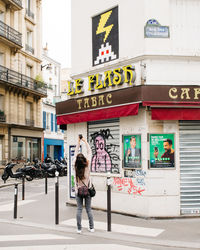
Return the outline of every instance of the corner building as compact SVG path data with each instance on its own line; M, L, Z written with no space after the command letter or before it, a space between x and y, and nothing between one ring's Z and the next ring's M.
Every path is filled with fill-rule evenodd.
M69 179L70 191L68 195L68 202L74 203L74 172L71 165L78 134L83 134L88 140L92 148L91 176L98 193L92 202L93 207L106 209L106 177L111 171L112 199L112 210L131 215L150 217L170 217L195 214L199 216L200 210L200 83L199 71L200 49L199 21L200 2L195 0L170 0L156 1L152 0L102 1L87 0L83 1L73 0L72 8L72 81L66 83L68 91L65 101L56 104L57 120L58 125L67 124Z

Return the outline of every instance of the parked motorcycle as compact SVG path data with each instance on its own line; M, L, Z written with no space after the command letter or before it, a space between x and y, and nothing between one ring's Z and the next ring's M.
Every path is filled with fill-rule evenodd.
M21 178L25 176L25 174L24 173L19 171L20 172L17 172L13 173L12 168L17 164L15 163L10 162L8 163L7 163L5 168L4 171L3 176L2 174L2 179L5 183L6 181L9 177L12 178Z
M41 167L44 171L47 176L50 177L55 177L55 173L57 169L56 165L52 163L43 163L45 162L41 163Z
M59 171L59 176L67 176L67 166L64 164L62 163L65 162L61 157L60 161L56 159L55 162L57 169L58 173Z
M17 169L16 172L23 172L26 177L27 182L28 181L32 181L34 179L39 178L43 178L45 175L45 173L43 169L41 169L39 160L37 159L36 158L33 162L33 164L29 163L24 165L24 167Z

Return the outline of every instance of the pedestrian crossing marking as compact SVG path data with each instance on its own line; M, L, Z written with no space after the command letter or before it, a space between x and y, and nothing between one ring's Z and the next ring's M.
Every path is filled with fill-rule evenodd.
M21 235L0 235L0 242L6 241L10 242L15 241L22 241L39 240L56 240L54 239L62 240L60 239L69 240L73 240L74 238L66 236L59 235L53 234L25 234Z
M78 244L72 245L74 244L67 245L63 245L63 244L61 245L49 245L31 246L20 246L20 250L56 250L95 250L103 250L107 249L112 250L149 250L151 249L141 248L135 247L122 245L112 244ZM4 247L3 250L15 250L19 249L19 246L15 246L17 247Z
M164 229L153 228L139 227L126 225L116 224L112 223L111 228L112 226L112 232L129 234L143 236L157 237L159 235L163 232L164 232ZM107 230L107 223L98 221L96 221L94 222L95 226L95 229L102 230ZM74 219L70 219L65 221L64 221L60 224L71 226L76 226L76 220ZM86 220L82 220L82 227L84 228L88 228L89 222Z
M0 205L0 212L9 211L15 210L14 209L14 203L12 202L13 203L3 204L5 205ZM16 204L19 206L28 204L37 201L35 200L23 200L25 201L20 201Z

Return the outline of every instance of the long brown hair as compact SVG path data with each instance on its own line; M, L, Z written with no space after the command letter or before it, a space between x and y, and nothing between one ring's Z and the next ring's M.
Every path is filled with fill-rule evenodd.
M81 153L79 153L76 158L75 165L76 178L79 178L80 180L84 179L85 168L88 166L87 158L86 160L85 156Z

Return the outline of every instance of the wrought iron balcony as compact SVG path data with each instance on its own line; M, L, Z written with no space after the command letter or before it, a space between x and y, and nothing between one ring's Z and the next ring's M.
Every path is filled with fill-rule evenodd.
M0 122L6 122L6 115L2 114L0 114Z
M34 126L34 120L26 119L26 125L29 126Z
M5 67L0 65L0 81L13 85L24 88L30 91L30 90L35 92L43 97L45 97L47 94L47 84L46 84L43 82L41 82L27 76L17 72L13 70L11 70Z
M25 47L26 51L32 52L30 53L34 54L34 48L33 48L29 45L27 43Z
M34 13L30 11L32 10L26 8L26 14L27 16L32 18L33 20L34 18Z
M4 22L0 21L0 36L5 38L12 42L13 43L19 45L21 48L22 46L22 34L17 31L6 24Z
M22 5L22 0L3 0L7 5L7 6L11 7L14 11L21 10L23 8Z
M13 2L15 2L18 6L22 7L22 1L20 0L13 0Z

